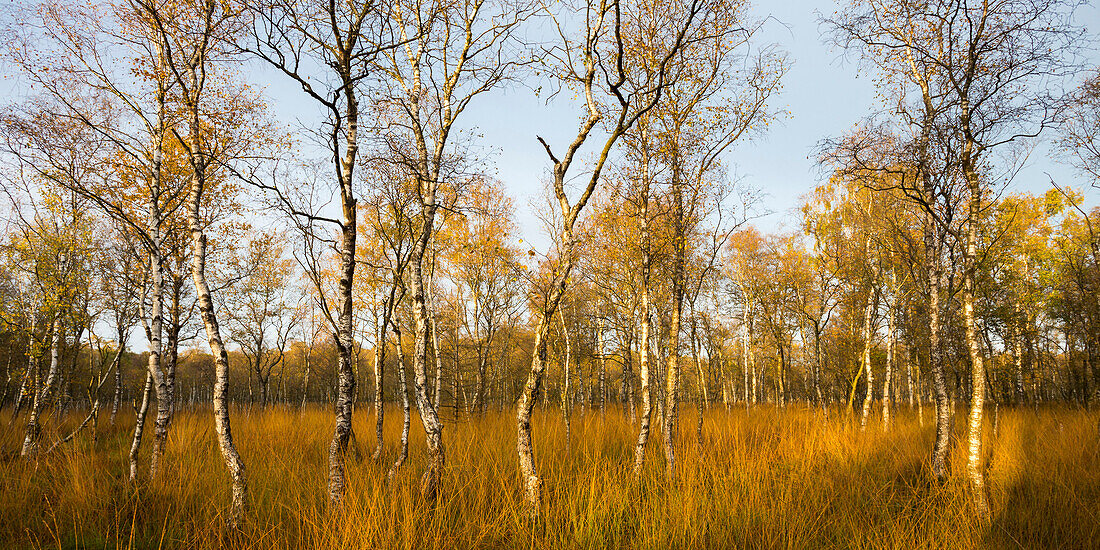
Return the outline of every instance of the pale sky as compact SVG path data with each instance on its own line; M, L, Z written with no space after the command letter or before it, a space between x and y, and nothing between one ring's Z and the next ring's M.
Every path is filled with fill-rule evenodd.
M786 2L755 2L755 13L762 18L770 16L760 43L774 43L788 52L790 66L781 92L771 103L789 114L759 139L738 144L729 156L735 175L750 185L767 193L762 208L774 213L756 222L762 229L791 228L798 224L791 211L800 197L818 184L823 176L813 158L815 145L824 138L840 136L878 107L874 98L870 74L860 74L856 57L823 44L818 27L818 13L831 14L839 5L826 1L798 0ZM534 234L542 229L527 204L540 196L549 164L535 134L545 136L553 146L562 147L575 131L576 120L571 111L561 106L547 106L527 89L518 88L483 99L469 115L484 136L484 144L498 151L492 158L500 178L516 200L523 237L540 242ZM1050 186L1044 172L1050 172L1060 184L1080 185L1081 179L1068 167L1051 161L1042 149L1033 155L1028 167L1020 173L1010 190L1044 191ZM1079 20L1093 32L1100 28L1100 8L1087 6L1080 9ZM1085 194L1094 200L1100 192L1089 190ZM1100 64L1100 56L1093 56L1093 65Z
M816 0L795 0L786 2L754 2L755 17L768 19L755 45L774 44L788 53L789 68L781 93L773 97L771 106L787 112L778 123L770 127L765 135L737 144L728 155L727 163L738 180L765 193L761 209L772 213L755 222L762 230L793 229L798 223L793 210L799 199L825 177L813 158L816 145L823 139L841 136L879 107L874 97L871 74L859 71L858 58L823 43L818 23L819 14L832 14L840 6L835 2ZM559 152L575 134L578 110L565 94L549 104L536 96L528 86L516 85L479 97L464 116L464 126L480 135L475 143L488 155L490 168L515 200L521 238L545 247L547 241L530 205L541 198L550 164L535 135L541 135ZM257 79L271 97L273 110L286 123L306 119L317 112L316 107L282 76L259 69ZM1008 190L1043 192L1049 187L1048 172L1061 184L1080 185L1082 180L1069 167L1051 160L1045 148L1039 148ZM1100 27L1100 8L1086 5L1079 10L1078 20L1093 32ZM1093 203L1100 192L1087 189L1086 194ZM1100 56L1093 55L1092 65L1100 64Z

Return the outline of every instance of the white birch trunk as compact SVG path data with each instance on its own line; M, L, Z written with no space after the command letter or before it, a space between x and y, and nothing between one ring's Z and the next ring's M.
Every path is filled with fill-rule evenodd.
M395 319L393 323L393 330L395 337L398 356L398 377L399 385L398 389L401 395L402 401L403 423L401 441L398 455L387 475L387 479L392 483L393 479L407 458L408 452L408 440L410 428L410 404L407 385L405 360L399 320Z
M891 295L888 299L886 307L887 323L887 340L886 361L883 385L882 409L883 419L883 430L888 431L891 419L891 394L895 359L896 333L896 325L895 310L897 286L895 270L891 269L890 276L891 281L890 288Z
M873 373L871 359L873 313L876 299L874 279L868 290L863 322L862 336L864 341L861 357L862 369L866 379L866 391L863 402L860 426L861 431L865 429L873 398Z
M25 432L25 436L20 455L25 458L34 458L38 453L38 444L41 428L39 422L39 418L50 394L58 374L60 341L61 337L60 320L60 312L55 314L50 326L51 335L50 360L48 371L45 381L40 384L36 384Z

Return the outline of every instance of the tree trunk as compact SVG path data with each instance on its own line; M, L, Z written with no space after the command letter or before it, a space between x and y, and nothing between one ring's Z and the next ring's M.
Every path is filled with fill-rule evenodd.
M621 384L622 402L624 409L628 411L630 422L633 425L636 421L636 414L634 396L634 389L632 380L633 376L633 336L632 329L627 329L631 331L624 348L625 351L621 354L621 358L623 366Z
M1013 347L1015 382L1014 387L1015 399L1017 404L1022 404L1025 400L1023 359L1024 321L1024 316L1021 311L1021 305L1018 298L1015 305Z
M229 384L229 365L227 352L221 334L205 272L205 263L207 251L207 242L200 215L200 206L205 183L204 160L200 157L191 163L197 167L191 188L189 221L192 248L191 272L202 321L215 364L215 377L212 397L215 429L221 454L232 481L230 524L236 526L243 518L247 505L247 481L244 463L238 452L233 439L229 414L228 388ZM199 122L197 110L192 113L193 132L191 142L192 154L196 154L201 146L197 135ZM266 408L269 377L261 379L262 403Z
M122 364L120 363L116 369L114 375L114 391L109 422L111 426L114 426L116 418L122 397L122 385L121 378ZM119 356L124 352L120 343Z
M442 434L443 427L436 410L427 395L428 330L429 320L432 314L427 307L423 263L426 247L433 230L436 205L433 191L426 199L426 208L423 212L419 238L410 257L411 277L413 285L414 343L413 363L415 399L425 432L428 454L427 468L421 482L421 493L430 503L435 503L442 486L442 480L445 457Z
M645 456L645 449L648 439L653 413L653 392L651 386L650 362L649 357L651 324L650 313L650 298L648 256L648 252L644 252L642 285L639 350L639 363L640 385L642 404L639 432L635 447L633 473L636 478L640 476Z
M460 356L459 324L456 319L454 334L453 365L453 375L451 379L452 403L452 408L455 419L459 417L459 409L461 405L459 397Z
M311 370L311 361L312 343L307 351L304 360L305 364L305 368L303 380L302 395L300 408L304 409L307 403L308 391L308 387Z
M895 310L897 286L896 279L896 273L891 268L890 276L891 282L890 289L891 295L887 300L886 310L887 318L887 341L886 360L883 387L882 407L883 413L883 431L889 430L891 410L891 395L895 357L895 344L896 327Z
M479 338L478 341L478 357L475 384L474 403L473 408L476 414L480 415L484 413L486 397L486 372L488 352L486 342Z
M147 373L143 391L141 404L136 413L136 422L133 435L131 447L129 453L129 462L130 466L129 475L129 480L132 484L137 480L139 451L144 432L144 425L146 420L153 391L153 379L152 374Z
M571 420L572 404L571 383L572 378L571 369L571 343L565 321L563 310L559 308L558 312L562 336L564 342L563 383L563 387L561 391L561 409L565 426L566 442L566 450L569 451L571 444Z
M674 447L678 409L679 379L680 370L679 365L679 337L683 296L682 288L678 291L679 284L674 284L673 297L668 343L668 350L664 413L662 431L666 463L666 473L670 479L675 478L675 451ZM683 276L682 269L673 274L674 279Z
M700 357L697 334L697 325L694 305L693 301L690 307L691 316L690 343L692 358L698 378L697 382L700 394L697 400L697 419L696 432L697 442L700 447L702 446L703 417L704 411L709 405L706 376Z
M72 346L72 355L68 364L67 372L64 378L64 392L61 396L61 405L59 408L58 418L62 418L66 416L73 401L72 394L72 390L73 378L75 377L77 365L80 355L81 342L85 328L83 325L76 327Z
M908 405L911 411L915 406L916 395L914 389L914 381L913 377L911 352L909 357L905 359L906 372ZM912 349L912 347L908 347L908 349Z
M168 422L170 426L176 408L176 373L178 362L179 336L182 329L181 320L181 303L182 287L184 282L181 275L173 273L172 276L170 308L170 320L168 328L167 343L164 349L164 372L169 413Z
M574 251L575 245L572 228L576 213L584 203L578 203L563 222L561 263L555 276L539 316L534 335L533 349L530 372L517 402L517 451L519 467L524 484L525 498L533 521L539 517L542 506L542 481L535 468L530 419L541 385L548 353L548 337L553 315L557 310L564 293L569 276L574 264Z
M383 389L383 380L387 342L386 331L390 321L391 313L395 305L394 301L399 280L395 279L389 297L382 305L383 309L382 313L381 324L378 330L374 356L374 395L376 446L372 456L372 460L380 460L383 449L384 396Z
M434 301L434 291L432 291L430 286L429 298L432 314L430 318L430 325L433 354L435 366L434 388L432 393L433 405L438 412L442 407L441 393L441 386L443 374L442 360L441 359L439 341L437 334L437 326Z
M391 484L394 477L407 458L408 452L408 439L410 428L410 405L407 385L405 360L399 319L395 319L393 323L393 330L395 337L398 356L398 372L399 390L402 400L403 424L400 447L397 458L388 473L387 478Z
M258 383L260 387L260 399L261 409L266 409L268 403L268 399L269 383L270 376L263 376L261 373L258 377Z
M750 305L748 312L749 317L746 326L746 351L748 363L749 374L751 378L751 390L750 397L751 405L755 406L759 398L759 392L758 388L759 376L757 366L755 350L753 347L753 340L754 318L752 308Z
M873 278L867 294L863 323L862 335L864 343L861 357L862 369L866 378L866 390L863 402L860 426L861 431L865 429L873 398L873 373L871 359L873 315L877 300L875 285L875 278Z
M2 408L9 394L12 377L11 374L11 355L9 354L5 363L5 379L3 391L0 395L0 408Z
M786 356L786 348L783 342L784 337L780 334L777 338L778 345L777 346L778 355L777 370L777 375L776 377L778 386L776 395L779 407L785 407L787 398L785 378L786 366L787 361Z
M38 367L38 358L37 354L33 348L34 344L34 334L36 326L33 320L30 328L26 352L27 358L27 363L15 400L11 417L9 421L9 426L15 421L27 399L31 397L31 385L34 381Z
M743 305L743 317L741 325L742 355L742 368L744 396L744 403L747 411L751 404L755 402L755 379L750 385L751 341L751 309L748 303Z
M351 422L356 382L355 372L352 364L353 340L353 313L352 286L354 277L356 228L355 223L355 199L344 199L344 219L340 247L340 276L338 287L340 306L335 338L338 354L336 409L336 420L329 450L329 500L332 505L340 505L346 490L346 478L345 459L352 432Z
M690 307L691 313L691 345L694 363L698 376L698 380L701 397L701 403L703 408L709 407L710 403L708 388L707 378L703 368L703 364L700 360L699 343L697 332L697 323L695 313L694 303Z
M32 458L37 455L40 432L39 418L44 408L58 374L59 362L59 352L61 336L60 319L60 313L55 313L50 328L51 334L50 363L45 382L35 384L34 395L29 413L25 432L25 436L20 455L26 458Z
M936 414L936 436L932 452L931 465L933 474L941 481L946 478L947 455L951 429L951 404L948 398L944 368L944 357L940 299L943 288L944 275L941 260L939 256L942 239L937 238L935 234L936 229L931 215L926 215L925 240L929 266L929 354Z
M822 367L821 346L821 338L822 330L818 321L814 321L814 353L813 376L814 392L816 404L824 411L826 406L822 393L821 386L821 371Z
M152 278L152 305L150 327L151 336L149 340L150 348L147 368L153 380L153 386L157 402L156 416L154 422L154 435L150 460L150 480L157 477L160 460L167 438L171 415L170 398L165 374L162 370L161 355L162 351L163 319L164 270L163 261L158 251L150 255Z
M599 333L597 338L598 346L598 354L597 359L599 372L598 373L598 381L599 401L601 416L606 414L607 389L606 384L606 360L603 323L601 319L598 327Z
M969 190L969 214L967 225L962 303L966 337L971 365L971 398L967 438L967 472L976 512L980 519L985 520L989 518L989 504L985 489L984 473L982 469L982 444L983 410L986 384L983 355L980 347L974 310L978 254L977 243L982 189L974 164L972 140L964 141L961 159ZM966 117L968 106L964 99L963 111Z
M680 180L678 170L673 170L672 177L674 249L671 279L671 293L672 305L668 342L664 416L662 431L666 461L666 473L669 479L675 479L675 441L678 410L680 378L679 344L686 279L686 250L685 215L683 195L683 184Z

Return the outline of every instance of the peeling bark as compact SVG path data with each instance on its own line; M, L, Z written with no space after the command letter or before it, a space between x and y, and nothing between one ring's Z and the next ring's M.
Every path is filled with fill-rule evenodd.
M61 338L60 313L55 313L50 328L51 333L50 362L45 381L35 385L34 393L25 431L25 436L20 455L25 458L34 458L38 453L38 442L40 435L41 427L39 423L39 418L44 408L58 375L60 342Z
M140 405L136 412L136 421L129 453L129 481L132 483L136 482L138 471L138 462L140 446L144 433L144 427L153 391L153 378L151 374L147 372L144 388L142 394L142 400Z
M403 424L399 451L395 462L387 473L387 478L391 483L408 456L408 440L410 428L410 406L406 376L406 368L399 320L395 319L393 323L393 330L395 337L398 356L398 367L399 389L402 400Z

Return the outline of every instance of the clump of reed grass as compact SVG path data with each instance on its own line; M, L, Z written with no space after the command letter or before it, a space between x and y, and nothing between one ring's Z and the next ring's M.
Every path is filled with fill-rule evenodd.
M173 423L161 478L129 484L127 455L132 418L101 426L95 442L89 432L36 463L15 457L23 433L18 421L0 433L0 546L43 548L707 548L1083 548L1100 546L1100 448L1096 414L1076 409L1000 409L997 430L986 424L987 465L994 518L986 525L972 519L965 481L953 473L944 484L934 481L926 466L933 435L930 418L921 426L914 411L899 410L889 432L874 422L863 432L848 414L797 407L715 408L703 414L703 437L696 438L696 412L682 412L675 477L667 476L659 431L653 434L643 473L636 481L630 470L636 428L621 411L592 412L574 417L572 443L567 447L560 413L542 410L535 417L536 457L548 491L540 524L529 523L517 478L514 415L508 410L446 423L447 460L444 496L432 507L419 497L419 477L424 467L423 433L413 429L409 460L391 485L386 480L400 432L400 416L387 414L383 460L373 463L373 416L359 412L353 423L362 452L349 458L349 489L343 508L334 511L326 503L328 445L333 419L326 408L235 409L233 424L250 482L250 514L239 532L225 529L230 486L215 443L209 409L179 411ZM76 411L68 418L52 421L43 435L49 440L80 422ZM951 453L951 472L963 472L962 452ZM965 429L959 417L954 434L961 439ZM6 426L11 416L4 410L0 422Z

